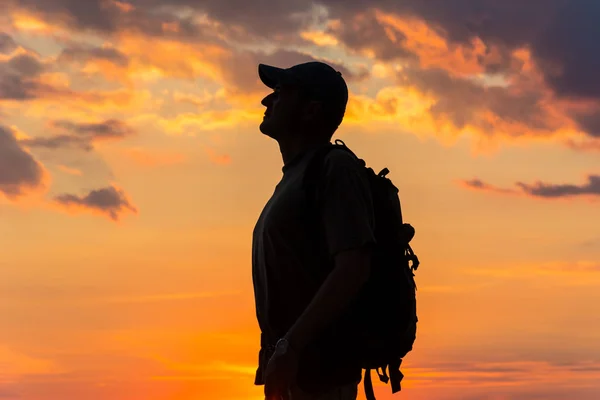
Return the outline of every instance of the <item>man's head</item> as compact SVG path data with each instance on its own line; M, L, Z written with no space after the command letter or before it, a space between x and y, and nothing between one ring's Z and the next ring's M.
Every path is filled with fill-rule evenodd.
M308 62L285 69L259 64L258 72L263 83L274 91L262 100L262 104L267 108L260 130L265 134L277 140L281 140L290 135L312 135L316 138L329 140L338 127L342 122L348 99L348 88L340 72L321 62Z

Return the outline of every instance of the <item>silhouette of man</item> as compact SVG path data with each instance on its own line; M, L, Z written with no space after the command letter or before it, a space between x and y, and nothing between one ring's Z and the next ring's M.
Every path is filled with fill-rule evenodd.
M366 281L370 272L370 245L374 243L372 199L364 169L351 154L341 150L332 150L325 156L319 178L318 207L311 208L302 181L307 165L318 150L330 144L331 138L343 119L348 99L348 90L342 75L325 63L308 62L286 69L260 64L258 70L262 83L274 90L261 101L267 109L259 130L278 142L283 160L283 175L257 221L253 234L252 264L257 317L261 332L261 347L255 384L264 385L266 400L355 400L362 370L352 360L351 348L344 335L336 334L335 324Z

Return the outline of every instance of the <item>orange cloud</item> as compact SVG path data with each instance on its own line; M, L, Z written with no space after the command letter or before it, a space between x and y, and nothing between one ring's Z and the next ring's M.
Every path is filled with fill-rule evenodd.
M237 109L219 110L208 110L195 113L185 113L179 114L172 118L166 118L153 114L142 115L133 119L139 120L152 121L163 130L167 134L179 135L183 134L194 135L200 132L204 132L230 128L237 126L249 124L256 125L262 117L264 111L256 108L252 110L243 109L235 108Z
M423 68L442 68L450 72L454 75L473 75L483 73L484 69L481 59L486 57L487 47L480 39L473 39L471 47L455 44L451 44L425 21L412 17L401 17L376 10L375 15L376 20L383 25L386 33L393 43L396 43L413 54L417 55L419 64ZM395 32L402 33L402 40L396 38Z
M131 59L131 67L128 71L132 79L145 79L150 80L162 77L169 77L187 79L196 79L201 77L209 80L222 81L222 76L218 61L230 56L230 50L213 44L189 43L164 38L160 39L128 34L121 34L118 38L118 48ZM150 47L153 51L147 51Z
M333 35L320 31L304 31L300 32L300 36L304 39L315 44L319 46L335 46L339 44L339 42Z
M63 34L67 32L58 25L52 24L37 16L24 10L15 10L10 15L12 24L12 28L20 32L25 32L25 33L41 35Z

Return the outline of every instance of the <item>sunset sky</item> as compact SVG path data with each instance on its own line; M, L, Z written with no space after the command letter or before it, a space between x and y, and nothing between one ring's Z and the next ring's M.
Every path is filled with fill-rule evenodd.
M258 62L285 67L317 58L342 71L351 91L345 120L336 135L377 170L387 166L400 191L405 217L417 230L413 247L423 263L417 274L420 327L414 351L405 359L403 393L391 397L389 386L376 386L378 399L439 400L595 400L600 398L600 55L600 2L555 0L369 0L273 1L253 0L0 0L0 399L47 400L262 400L262 388L253 386L259 340L254 311L250 258L251 233L259 213L281 176L282 161L277 145L257 130L264 110L259 101L270 92L257 79Z

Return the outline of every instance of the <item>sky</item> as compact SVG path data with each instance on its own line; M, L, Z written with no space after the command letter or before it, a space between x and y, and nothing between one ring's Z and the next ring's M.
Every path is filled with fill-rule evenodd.
M351 92L345 119L336 135L376 170L389 167L391 180L399 187L405 219L417 229L413 247L422 262L417 274L419 326L415 349L404 360L403 392L392 397L389 386L376 385L377 399L442 400L600 399L600 206L600 53L598 49L600 3L583 0L338 1L188 0L0 0L0 153L0 398L14 400L196 400L262 400L262 388L253 385L259 342L251 280L250 248L253 225L281 176L282 159L276 143L258 131L264 110L259 101L270 92L258 80L257 63L287 67L309 60L325 61L343 73Z

